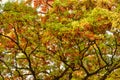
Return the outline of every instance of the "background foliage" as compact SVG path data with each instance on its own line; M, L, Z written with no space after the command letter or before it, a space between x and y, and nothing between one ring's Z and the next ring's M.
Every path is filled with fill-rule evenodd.
M1 10L4 10L0 14L0 72L0 79L3 80L17 80L15 79L24 80L80 80L119 80L120 78L119 73L120 75L120 62L119 64L120 58L120 18L120 9L119 0L61 0L34 0L34 7L29 6L33 0L26 0L28 1L16 2L9 2L5 4L0 6ZM38 13L37 9L41 9Z

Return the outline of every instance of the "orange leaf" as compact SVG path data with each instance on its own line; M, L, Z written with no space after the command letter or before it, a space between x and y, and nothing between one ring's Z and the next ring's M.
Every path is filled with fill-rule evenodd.
M91 40L95 40L95 37L93 33L88 33L84 35L86 36L86 37Z

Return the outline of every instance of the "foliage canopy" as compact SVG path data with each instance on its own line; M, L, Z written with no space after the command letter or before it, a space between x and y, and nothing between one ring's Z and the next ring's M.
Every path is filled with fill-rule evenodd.
M7 79L14 80L18 79L21 80L31 80L29 79L36 80L112 80L119 79L120 69L120 25L120 8L119 1L115 0L76 0L54 0L52 4L50 4L41 0L34 0L38 3L34 3L34 9L27 4L30 4L31 0L27 0L26 2L20 2L22 3L14 2L9 2L0 8L3 10L0 14L0 72L0 79L7 80ZM43 16L38 14L36 10L41 4L45 4L44 8L42 8L42 14L46 14Z

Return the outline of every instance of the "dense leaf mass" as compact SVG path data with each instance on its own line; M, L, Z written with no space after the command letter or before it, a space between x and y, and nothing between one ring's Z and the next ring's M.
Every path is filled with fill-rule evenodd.
M1 9L0 16L0 80L119 80L120 74L120 16L120 4L119 0L27 0L24 2L8 2L5 4L0 6L0 11ZM31 7L31 2L33 2L35 6ZM41 9L38 11L36 10Z

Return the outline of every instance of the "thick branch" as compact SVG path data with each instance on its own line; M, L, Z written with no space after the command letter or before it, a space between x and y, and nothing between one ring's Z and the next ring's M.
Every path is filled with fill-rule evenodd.
M102 53L99 47L96 42L94 42L99 52L100 57L102 60L103 61L108 65L109 65L105 59L103 58ZM95 48L96 52L98 51L96 50Z

